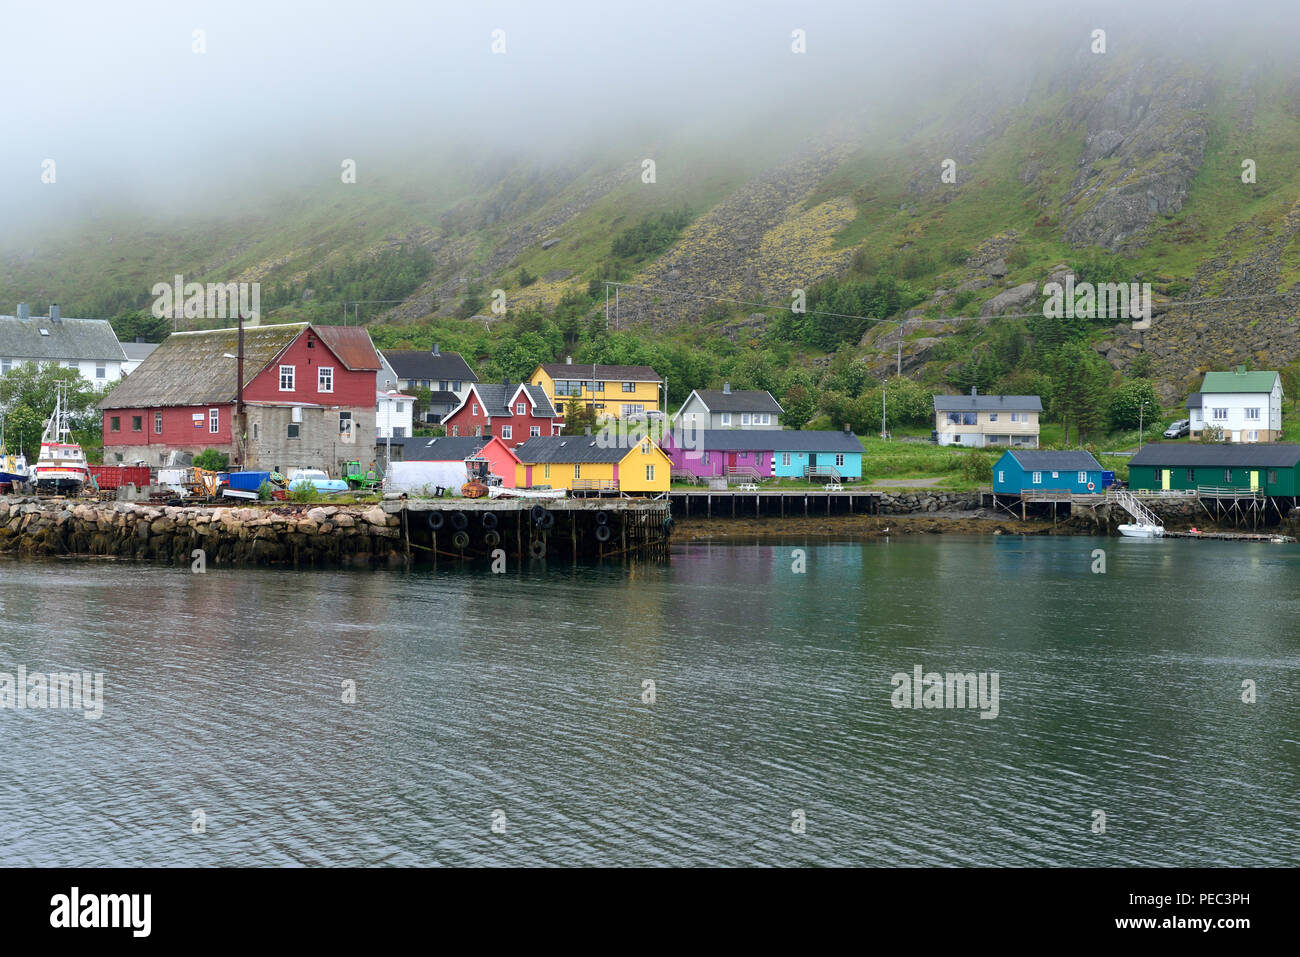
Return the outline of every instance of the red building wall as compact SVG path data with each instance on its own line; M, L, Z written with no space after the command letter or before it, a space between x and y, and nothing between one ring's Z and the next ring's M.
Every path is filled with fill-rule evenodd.
M511 406L512 415L508 418L501 416L488 417L476 392L472 390L462 408L443 422L447 435L470 436L477 434L487 435L490 423L492 436L502 436L502 426L511 426L511 439L502 439L512 449L525 442L531 437L530 429L535 426L540 429L539 436L549 436L559 433L553 432L553 426L563 426L563 417L533 416L531 403L528 404L529 414L519 415L516 410L519 403L527 401L522 394ZM476 415L473 410L476 403L479 409ZM476 427L483 431L476 434Z
M479 452L480 456L488 460L491 473L501 477L503 486L510 488L516 487L517 479L515 467L518 463L518 459L514 456L504 442L495 437Z
M331 406L374 408L376 402L375 388L376 376L374 370L350 372L317 335L310 328L298 336L279 358L255 376L244 389L244 401L315 404ZM295 388L292 392L279 391L279 373L281 365L293 365L295 369ZM333 367L333 392L318 392L318 371L323 366Z
M171 447L176 446L205 445L214 447L228 445L232 442L231 423L234 404L223 405L105 410L103 414L103 443L105 447L155 445ZM219 417L218 432L212 433L209 429L209 412L210 408L217 408ZM162 412L162 434L155 432L155 412ZM132 419L135 415L142 418L142 429L139 433L132 430ZM113 417L120 418L120 431L112 431L111 426ZM202 419L197 428L192 417L201 413Z

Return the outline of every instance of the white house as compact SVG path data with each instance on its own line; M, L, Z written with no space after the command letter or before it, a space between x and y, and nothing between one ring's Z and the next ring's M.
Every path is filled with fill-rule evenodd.
M126 360L122 367L122 375L128 375L132 372L157 348L159 344L143 342L137 339L133 342L124 342L120 344L126 356Z
M1191 438L1205 438L1206 429L1222 429L1224 440L1232 442L1275 442L1282 438L1282 410L1283 390L1279 374L1274 371L1247 372L1244 366L1238 366L1233 372L1206 372L1200 391L1189 396L1187 403Z
M127 358L110 323L105 320L63 318L57 304L51 305L49 315L32 317L27 303L19 303L16 316L0 316L0 375L6 374L22 363L49 363L75 369L93 386L114 382L121 378Z
M430 352L414 351L391 351L380 354L384 373L395 375L397 382L391 386L379 385L380 391L387 391L392 388L409 391L427 387L432 393L427 407L422 414L422 424L438 424L446 414L464 402L470 387L478 378L461 355L455 352L442 353L436 342Z
M674 417L674 427L705 430L738 429L781 429L780 418L784 410L767 390L732 390L729 383L724 383L722 390L693 390Z
M1039 418L1042 411L1041 398L1035 395L980 395L973 388L970 395L936 395L934 399L936 440L940 445L999 446L1037 448L1039 436Z
M416 397L392 391L377 393L376 432L377 439L381 440L389 438L403 438L413 435L413 409Z

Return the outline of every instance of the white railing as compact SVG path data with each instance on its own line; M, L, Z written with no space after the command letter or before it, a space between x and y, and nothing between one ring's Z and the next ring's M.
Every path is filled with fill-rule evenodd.
M1123 508L1139 523L1163 528L1163 523L1156 514L1140 502L1132 493L1125 490L1116 490L1110 499Z
M815 477L828 478L836 482L841 482L841 475L835 467L819 465L817 466L805 466L803 472L805 478L810 479Z

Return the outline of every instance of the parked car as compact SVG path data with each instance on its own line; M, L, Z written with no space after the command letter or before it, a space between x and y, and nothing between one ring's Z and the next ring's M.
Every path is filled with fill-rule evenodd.
M1190 421L1186 419L1173 422L1163 433L1164 437L1169 438L1179 438L1190 434Z
M346 481L330 479L325 471L314 469L299 469L292 472L288 479L288 486L291 491L300 489L307 485L313 486L318 492L327 493L346 492L349 487Z

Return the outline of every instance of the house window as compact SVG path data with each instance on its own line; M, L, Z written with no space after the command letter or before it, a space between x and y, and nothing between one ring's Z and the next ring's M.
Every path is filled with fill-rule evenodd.
M1032 474L1032 484L1041 484L1042 480L1042 475L1041 471L1034 471Z
M1232 482L1233 478L1233 469L1225 469L1224 478L1225 476L1225 482Z
M635 383L626 381L622 383L622 391L625 393L631 393L635 392Z
M483 433L483 429L481 425L476 425L474 433L475 437L482 437Z
M1258 442L1258 430L1251 430L1246 433L1246 441L1251 442Z
M12 369L12 361L7 358L0 360L0 374L8 374Z
M512 426L508 425L503 425L501 428L501 438L504 440L512 439Z
M562 431L562 425L554 422L553 421L551 426L552 430L551 435L556 436L560 435ZM539 426L534 428L538 428L540 435L540 430Z
M527 415L527 403L521 402L516 404L516 414L521 415Z
M644 403L626 403L622 405L622 411L624 415L629 415L644 413Z
M595 384L595 391L600 392L605 391L605 382L601 381L597 381Z
M451 391L458 392L462 389L462 380L453 380L452 389Z
M154 412L154 434L161 434L163 429L163 416L161 412Z
M998 413L989 413L989 421L994 422L998 421Z
M557 414L564 415L565 407L563 403L557 403L555 407Z
M751 425L751 416L747 413L742 414L741 423L743 425Z
M790 466L792 461L791 458L791 453L782 453L782 466Z
M1267 474L1267 482L1270 484L1276 484L1278 480L1277 477L1277 470L1269 470Z
M1257 408L1245 408L1245 418L1248 420L1260 420L1260 409L1256 407Z
M472 406L472 415L478 415L479 411L478 404L475 402L471 404Z
M219 432L219 408L209 408L209 430L210 434L215 434Z
M1087 483L1087 473L1084 471L1079 471L1077 479L1078 483L1082 485Z
M580 464L575 464L574 469L574 478L577 479L581 477L581 473L580 471L581 467Z
M1227 408L1212 408L1212 418L1216 420L1226 420L1228 417L1228 412Z
M1190 483L1194 483L1194 469L1190 468L1186 469L1185 478L1186 482Z
M645 466L645 475L646 481L653 481L655 476L655 467L652 463Z
M707 450L702 453L702 464L706 466L710 464L710 454Z
M999 470L997 480L999 484L1005 483L1005 470Z
M455 437L459 436L459 426L457 425L452 426L451 435Z
M132 432L143 432L142 416L132 416Z
M352 413L349 411L339 411L339 433L346 433L350 431L352 426Z
M648 455L650 452L650 442L647 440L643 440L641 444L641 453L644 455Z
M835 455L835 467L843 467L845 464L845 457L843 453L839 453Z
M440 380L440 391L448 391L448 380Z
M318 392L323 393L333 393L333 367L327 367L323 366L318 368Z
M102 379L106 378L106 363L96 363L96 379Z
M281 365L279 371L279 391L293 391L295 386L295 366L289 365Z
M253 440L257 441L259 437L260 428L259 427L259 423L253 422Z
M296 423L290 423L287 427L287 439L298 439L300 436L300 425Z
M755 415L755 424L767 425L771 424L771 418L770 414L762 414L761 416ZM761 423L759 420L761 418Z
M400 438L405 437L405 431L404 427L393 427L392 431L393 437Z
M721 425L726 427L731 425L731 414L724 411L721 415Z
M120 416L114 416L110 418L110 432L120 432Z
M540 426L535 426L530 426L530 437L540 437L541 433Z

